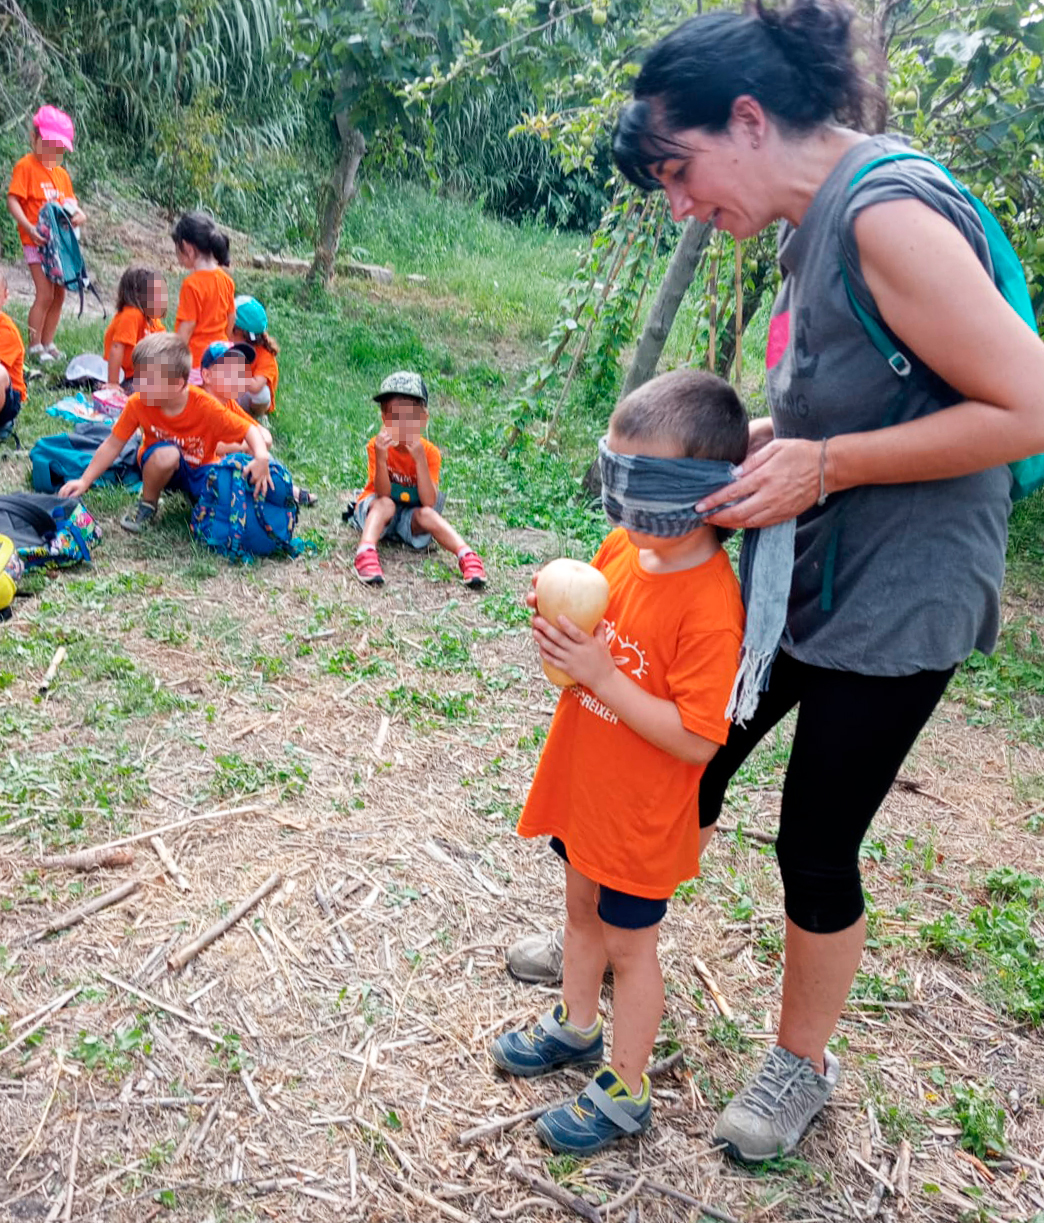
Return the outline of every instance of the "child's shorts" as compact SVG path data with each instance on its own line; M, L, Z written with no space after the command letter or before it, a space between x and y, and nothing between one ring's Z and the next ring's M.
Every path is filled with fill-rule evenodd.
M0 407L0 431L5 430L8 426L12 426L22 407L21 393L9 385L6 390L3 403Z
M384 529L380 538L385 539L396 537L406 544L418 550L426 549L432 538L430 533L415 534L412 528L413 513L417 507L397 508L393 516ZM371 494L356 503L352 521L357 529L362 530L370 508L375 500L375 494ZM445 494L439 490L434 508L437 513L441 513L445 502Z
M190 465L181 454L179 465L166 487L169 490L182 492L194 505L202 493L211 465ZM143 470L150 456L162 447L177 445L172 442L158 442L150 446L141 453L139 463Z
M42 253L40 248L32 244L23 244L23 254L27 265L42 264Z
M651 899L635 896L599 884L598 914L603 923L620 929L637 930L659 925L666 913L668 904L667 899ZM557 837L551 837L550 848L568 864L569 859L565 844Z

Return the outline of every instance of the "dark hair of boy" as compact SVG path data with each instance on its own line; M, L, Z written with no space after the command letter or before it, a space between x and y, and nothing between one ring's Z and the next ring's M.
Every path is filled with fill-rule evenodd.
M158 332L144 337L135 345L132 355L132 361L136 371L140 368L159 365L165 377L172 381L177 380L188 382L192 368L190 348L183 339L173 332Z
M149 302L149 289L158 278L158 274L151 269L139 267L130 267L123 273L118 283L116 307L117 312L129 307L137 308L148 318L152 316Z
M182 214L171 233L174 242L180 248L187 242L203 254L212 256L220 266L227 267L230 263L230 241L228 236L218 229L213 219L203 212L193 211Z
M644 191L657 190L662 186L651 174L651 166L679 155L672 133L699 128L716 134L726 129L737 97L750 94L783 129L803 133L833 118L858 130L873 130L876 112L881 109L881 91L872 78L882 58L860 37L853 8L839 0L796 0L784 7L769 7L761 0L754 0L741 12L723 10L687 20L654 47L646 58L635 83L634 100L622 109L613 138L613 157L625 176Z
M679 369L659 376L639 387L620 402L611 416L610 428L619 436L635 443L655 438L676 443L686 458L742 463L748 450L749 432L747 416L735 391L726 381L707 372L690 369Z

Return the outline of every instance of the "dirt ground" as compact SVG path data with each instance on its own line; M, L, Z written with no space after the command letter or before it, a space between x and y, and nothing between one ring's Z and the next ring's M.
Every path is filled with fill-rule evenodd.
M778 1019L781 899L771 842L780 773L770 766L738 791L728 824L741 820L751 835L720 834L692 903L675 902L662 930L668 1003L658 1056L685 1055L656 1082L655 1126L646 1137L590 1161L548 1160L526 1121L465 1143L464 1132L562 1098L582 1084L575 1073L532 1083L502 1078L487 1056L491 1036L546 1009L552 993L516 983L503 970L503 950L515 935L561 921L560 873L550 852L513 834L511 816L523 798L554 698L535 667L525 629L495 629L482 603L401 554L392 557L385 592L362 591L351 579L347 554L281 571L278 593L254 572L222 569L201 588L164 577L163 597L184 606L201 626L182 646L158 642L125 616L118 649L166 690L192 701L185 712L128 723L125 746L148 778L148 799L121 814L129 835L179 823L162 836L184 879L178 886L145 839L134 842L134 863L90 876L92 894L137 879L139 890L56 937L23 942L71 902L28 901L23 882L41 843L29 810L3 829L0 883L6 956L2 1003L16 1048L0 1053L0 1213L14 1220L55 1219L67 1182L76 1182L72 1219L184 1219L533 1220L576 1214L525 1183L527 1174L583 1194L583 1217L611 1220L740 1219L1028 1219L1044 1207L1044 1055L1039 1034L1004 1019L989 1003L988 983L919 949L917 924L966 903L985 869L1004 862L1044 875L1042 840L1028 836L1012 778L1044 773L1042 754L966 724L963 710L944 707L916 748L872 832L888 849L865 869L878 918L864 973L904 988L902 1002L854 1001L841 1022L843 1077L834 1099L793 1158L752 1172L726 1161L710 1140L716 1109L758 1061ZM957 1148L953 1120L932 1117L940 1076L992 1080L1009 1109L1008 1157L990 1168ZM219 626L231 611L254 629L259 657L284 655L287 640L385 663L394 672L344 682L304 650L272 681L230 687ZM290 752L307 767L220 804L200 798L200 780L218 756L282 763ZM443 675L417 666L433 624L471 633L473 662L483 676L519 676L490 693L471 674ZM184 969L169 972L165 961L278 871L276 889ZM55 728L33 750L92 735L59 682L46 705ZM467 712L453 719L387 696L391 690L475 693ZM121 541L105 554L95 579L136 568ZM32 701L39 673L28 669L4 694L17 705ZM83 1037L97 1037L110 1052L88 1069ZM527 570L501 571L500 582L519 595L529 579ZM315 606L335 608L316 638L306 627ZM697 959L709 970L733 1022L724 1022ZM19 1044L41 1018L43 1040ZM889 1192L874 1194L878 1169ZM69 872L40 872L64 884Z

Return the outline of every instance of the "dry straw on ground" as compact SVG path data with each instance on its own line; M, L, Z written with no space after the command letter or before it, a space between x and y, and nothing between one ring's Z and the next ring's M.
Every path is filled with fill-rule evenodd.
M220 635L201 632L185 647L162 646L129 623L119 647L169 689L194 697L197 711L131 722L127 736L152 789L143 809L125 813L134 862L82 876L89 896L137 879L137 890L57 935L31 940L69 908L67 867L39 868L63 900L31 904L19 884L43 849L30 811L0 830L0 882L7 961L2 977L9 1046L0 1056L0 1214L13 1220L281 1219L394 1221L595 1218L611 1223L701 1218L751 1220L1030 1218L1044 1209L1044 1051L1039 1034L992 1009L986 984L961 966L928 956L904 933L958 904L984 869L1003 862L1044 874L1040 841L1029 836L1010 778L1044 771L1039 754L967 725L959 709L945 707L917 747L873 832L891 851L865 873L880 919L863 970L887 983L907 982L906 997L879 1004L856 996L841 1022L844 1074L834 1101L791 1161L753 1173L728 1162L709 1140L717 1107L754 1067L778 1020L782 893L770 852L779 772L741 788L727 822L748 824L757 837L722 836L712 848L697 898L673 904L661 938L669 998L659 1057L680 1046L685 1058L657 1079L655 1125L647 1136L586 1162L547 1159L527 1121L462 1144L462 1133L558 1100L583 1082L576 1073L533 1083L502 1078L487 1056L491 1037L545 1009L551 992L516 984L503 971L503 950L514 936L561 920L558 862L544 847L517 839L506 816L521 802L554 701L533 660L525 631L493 634L477 599L423 576L416 558L391 556L388 589L379 596L351 584L347 558L279 570L280 598L255 574L230 570L207 582L203 599L168 578L163 595L182 599L197 620L234 613L255 635L260 653L281 654L316 597L373 613L368 626L335 614L321 644L388 660L396 674L346 682L301 656L271 682L238 689L215 677L224 668ZM985 1164L959 1149L952 1120L931 1117L939 1069L947 1079L991 1079L1009 1108L1008 1157ZM282 762L290 744L307 777L218 804L198 797L217 754ZM444 674L417 666L433 622L477 629L472 659L487 677L517 666L523 679L491 692L472 673ZM397 683L412 690L467 689L480 693L471 717L418 719L376 704ZM176 972L180 952L278 872L280 880L244 915ZM70 732L90 738L58 680L50 696L52 750ZM107 1052L88 1070L81 1033L101 1039ZM25 675L4 695L28 702L40 676ZM909 841L920 864L912 878L897 867ZM529 573L510 569L496 577L521 593Z

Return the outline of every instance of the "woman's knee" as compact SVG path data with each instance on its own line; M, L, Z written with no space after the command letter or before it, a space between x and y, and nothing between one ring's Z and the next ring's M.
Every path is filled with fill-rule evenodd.
M784 894L784 906L787 917L800 928L811 933L830 934L846 929L859 919L865 908L858 858L858 846L854 853L825 837L816 845L800 838L796 840L780 835L776 848Z

